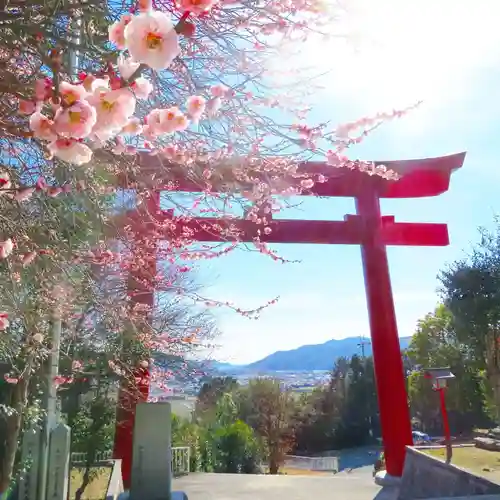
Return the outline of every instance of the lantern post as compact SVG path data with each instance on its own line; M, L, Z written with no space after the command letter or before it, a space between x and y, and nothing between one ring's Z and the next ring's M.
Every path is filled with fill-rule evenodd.
M452 453L451 436L449 424L448 414L446 406L445 395L448 380L455 378L454 374L450 371L449 366L445 368L429 368L424 371L424 377L428 379L432 380L432 384L433 390L439 393L441 414L442 414L443 429L445 438L446 452L446 463L450 463L452 458Z

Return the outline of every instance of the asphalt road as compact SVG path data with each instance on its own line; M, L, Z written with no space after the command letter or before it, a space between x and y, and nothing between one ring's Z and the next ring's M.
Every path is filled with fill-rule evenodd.
M173 490L180 490L185 492L189 500L347 500L391 500L395 498L392 492L381 492L380 488L374 484L372 476L372 467L362 467L349 473L343 472L330 476L247 475L195 473L175 480L173 484Z

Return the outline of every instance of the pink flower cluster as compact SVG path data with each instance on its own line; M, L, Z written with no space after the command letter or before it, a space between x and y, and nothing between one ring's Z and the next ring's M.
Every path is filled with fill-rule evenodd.
M109 140L115 142L110 149L116 154L136 154L136 147L128 146L124 138L142 134L145 140L152 141L159 137L186 130L191 123L197 123L205 112L208 117L214 117L221 107L223 98L229 96L230 90L222 84L211 87L211 95L208 99L200 95L189 96L185 104L185 112L175 105L165 109L153 109L146 117L143 123L134 116L137 99L147 99L153 88L151 81L139 75L145 66L158 70L168 68L180 53L179 36L168 14L152 10L150 0L141 0L138 15L125 14L109 28L109 39L119 49L124 51L117 60L117 74L111 65L106 76L98 77L85 74L79 75L80 83L61 82L56 88L49 77L36 82L33 102L19 101L19 114L29 115L29 125L34 137L47 142L47 150L50 156L78 166L88 163L92 157L92 148L104 146ZM197 14L207 11L215 3L211 1L193 2L185 2L185 13L180 23L184 22L190 12ZM10 187L9 178L0 173L0 186L4 191Z

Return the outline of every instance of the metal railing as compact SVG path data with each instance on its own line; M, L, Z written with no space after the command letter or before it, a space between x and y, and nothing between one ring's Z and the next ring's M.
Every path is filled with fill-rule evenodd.
M188 474L190 471L190 447L172 447L172 473L177 476L178 475ZM82 452L75 452L71 454L70 460L72 464L77 465L86 464L87 454ZM112 459L112 454L111 450L106 452L101 452L96 454L95 461L97 463L107 461Z
M338 457L310 457L287 455L285 459L285 466L288 467L298 469L314 471L339 471L339 464Z
M172 447L172 472L174 476L184 475L190 473L190 447Z
M72 452L70 458L70 463L77 465L81 464L85 464L87 459L87 454L83 452ZM95 462L97 463L106 461L112 459L112 451L106 451L104 452L98 452L95 457Z

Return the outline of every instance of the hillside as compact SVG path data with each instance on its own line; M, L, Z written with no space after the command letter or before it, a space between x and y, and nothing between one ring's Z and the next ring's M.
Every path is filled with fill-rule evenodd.
M333 366L334 361L340 357L350 357L355 354L360 354L359 338L357 337L338 340L331 340L322 344L302 346L296 349L285 351L278 351L260 360L245 366L246 371L275 371L330 370ZM408 347L411 337L400 337L401 348L404 349ZM371 355L371 344L365 345L365 355Z

